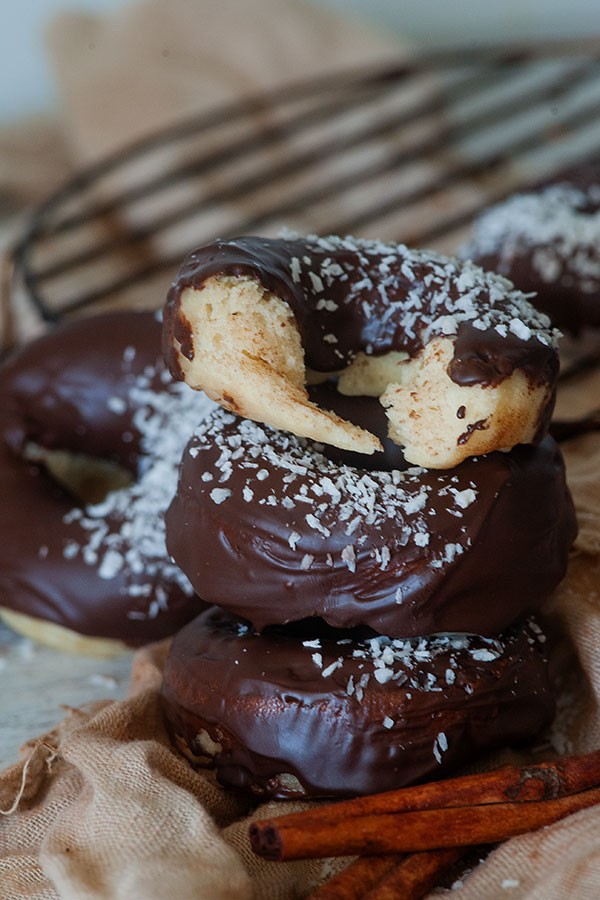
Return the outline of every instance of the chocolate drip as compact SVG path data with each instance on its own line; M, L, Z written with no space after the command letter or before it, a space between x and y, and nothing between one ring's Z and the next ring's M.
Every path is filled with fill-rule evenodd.
M508 342L494 329L481 331L466 323L461 327L455 343L454 356L449 368L450 377L458 384L465 386L477 384L495 387L508 377L518 368L525 372L531 386L556 383L559 365L557 354L548 354L548 348L539 342Z

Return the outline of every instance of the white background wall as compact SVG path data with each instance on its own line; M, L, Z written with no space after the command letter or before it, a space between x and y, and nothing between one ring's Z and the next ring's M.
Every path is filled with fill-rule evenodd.
M0 120L5 121L13 117L46 108L55 101L55 92L50 69L45 58L43 36L44 25L58 12L68 9L95 11L110 10L125 5L126 0L2 0L0 16Z
M557 36L600 35L600 0L474 0L311 0L341 11L349 11L375 23L389 27L425 46L466 45L470 43ZM56 100L50 71L45 60L43 44L43 29L46 22L59 11L69 8L98 12L112 10L132 0L4 0L0 17L0 121L6 121L13 117L47 108Z

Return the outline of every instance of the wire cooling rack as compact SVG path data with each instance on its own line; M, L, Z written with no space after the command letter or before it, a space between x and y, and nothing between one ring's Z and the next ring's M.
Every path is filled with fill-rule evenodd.
M136 142L76 175L33 210L5 265L3 293L5 343L11 336L11 300L19 290L42 321L53 322L81 311L116 304L158 306L185 252L206 241L243 233L277 234L283 227L300 232L350 234L392 240L449 251L456 249L474 216L491 202L524 185L570 165L594 159L600 151L600 41L543 43L535 46L430 53L413 60L312 79L224 106Z

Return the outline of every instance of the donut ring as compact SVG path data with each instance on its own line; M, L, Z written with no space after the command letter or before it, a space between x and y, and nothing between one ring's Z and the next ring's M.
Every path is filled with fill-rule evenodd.
M492 636L540 605L564 576L569 548L576 534L574 508L565 483L564 464L555 442L548 437L539 444L472 459L447 472L405 467L399 447L387 441L386 456L338 458L344 451L330 449L216 409L197 429L183 455L178 490L166 514L168 549L203 598L251 622L257 630L318 615L334 627L365 625L391 637L462 631ZM385 431L385 414L373 398L344 398L342 412L379 433ZM326 408L340 395L323 387L315 389L319 403ZM382 471L362 469L363 460L388 468Z
M238 414L324 443L369 454L381 449L377 437L310 402L305 382L322 379L324 373L340 372L339 388L342 393L378 396L388 413L390 437L403 446L407 461L432 468L449 468L472 456L536 441L547 425L553 400L558 365L556 338L546 317L535 311L511 284L470 264L404 247L338 237L277 240L247 236L233 241L218 241L194 252L186 259L168 296L165 313L165 355L172 373Z
M176 487L178 461L194 420L199 421L211 405L207 399L172 381L160 356L160 323L152 313L111 313L71 323L28 344L0 369L0 604L10 624L33 637L59 647L103 655L168 636L206 607L166 552L163 513ZM79 490L90 497L86 481L96 485L108 473L112 491L87 503L75 499ZM58 481L59 471L76 463L76 469Z
M441 635L405 641L318 629L310 622L304 630L276 630L257 636L245 623L216 608L202 614L175 637L166 663L162 690L163 702L173 741L195 766L215 766L218 780L225 786L251 792L261 798L338 797L376 793L445 774L486 750L525 741L551 722L554 706L539 626L532 622L494 640L464 635Z
M555 325L570 335L578 337L587 329L600 329L600 165L594 164L567 171L552 181L512 196L483 213L475 222L471 239L461 251L461 256L472 259L487 270L499 272L512 280L522 291L535 293L532 303L551 318Z

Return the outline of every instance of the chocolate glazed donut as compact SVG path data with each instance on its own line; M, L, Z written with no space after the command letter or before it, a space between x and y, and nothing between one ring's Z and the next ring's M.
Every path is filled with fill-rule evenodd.
M325 373L339 373L339 389L343 394L377 396L387 411L390 437L404 447L405 457L414 464L444 470L460 463L465 458L540 440L551 416L558 365L555 337L547 317L536 311L509 281L466 262L399 245L332 236L280 239L246 236L201 247L187 257L168 295L165 311L165 355L172 373L239 415L324 443L369 454L381 448L375 436L354 424L326 412L310 401L304 386Z
M71 323L29 344L15 355L0 372L0 607L27 618L52 623L77 634L115 640L120 644L139 645L171 634L206 607L166 553L163 514L174 490L178 460L194 420L199 421L211 402L172 382L160 355L160 323L152 313L112 313ZM74 496L68 484L59 484L48 471L49 459L62 454L91 464L91 480L95 483L96 463L117 465L122 486L88 504Z
M178 491L166 515L168 548L203 598L252 622L257 629L319 615L333 627L369 626L377 632L394 636L422 635L442 631L494 635L538 606L564 576L569 548L576 534L575 516L558 447L550 437L538 445L467 460L454 469L441 472L406 467L400 449L385 438L385 417L376 399L340 397L332 387L315 388L317 401L366 425L385 440L385 453L363 456L320 446L217 410L199 427L183 455Z
M409 641L325 629L322 623L306 622L300 627L279 628L257 636L246 624L220 610L208 610L175 637L165 668L162 692L166 714L175 743L197 766L214 766L220 783L266 798L353 796L394 789L425 778L438 777L497 745L507 746L530 739L551 721L554 710L540 628L533 622L493 640L468 635L440 635Z
M528 370L533 381L550 379L557 368L555 356L551 349L547 322L525 303L523 295L505 282L488 279L479 271L461 268L460 262L432 253L410 251L405 247L335 237L277 240L250 236L211 244L192 253L184 263L168 296L165 317L165 356L175 373L181 374L174 342L181 344L183 356L193 356L189 326L176 315L182 292L189 286L199 287L215 274L251 275L259 279L266 288L284 299L293 309L303 341L309 368L319 372L337 371L352 361L357 352L364 351L376 356L393 350L415 355L432 333L455 335L458 343L450 377L458 383L497 383L518 366ZM495 327L520 316L529 330L538 329L546 341L530 340L507 328L506 332ZM451 317L457 330L449 331ZM325 339L326 335L335 335L335 341Z

